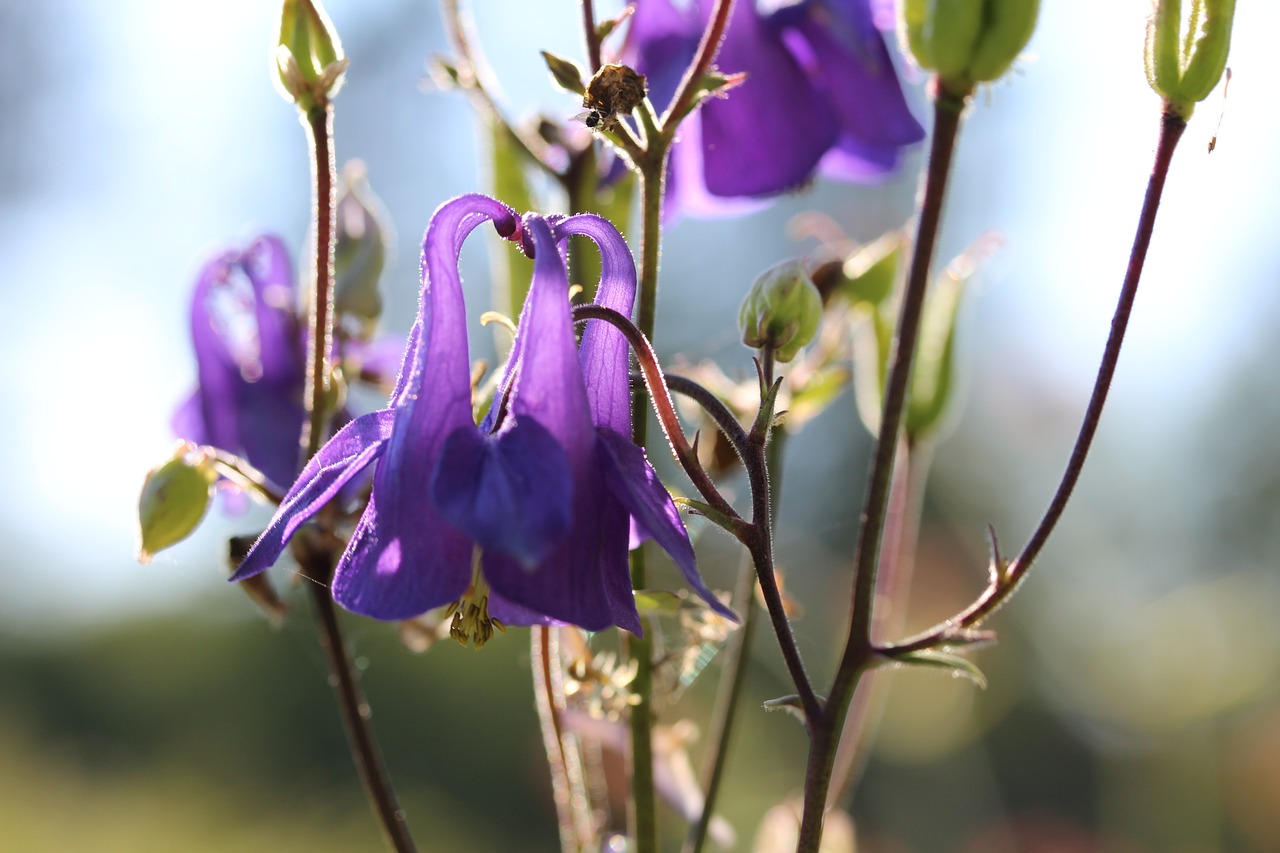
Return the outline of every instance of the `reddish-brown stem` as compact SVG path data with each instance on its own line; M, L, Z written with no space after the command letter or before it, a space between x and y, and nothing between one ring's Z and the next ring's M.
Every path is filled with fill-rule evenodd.
M334 322L333 252L332 248L336 219L336 177L332 106L328 103L311 109L305 117L312 157L314 249L313 259L314 286L311 296L308 321L307 376L304 405L308 414L301 440L306 460L314 455L326 437L326 425L329 414L328 400L331 371L330 356Z
M1095 434L1117 365L1127 326L1136 297L1142 270L1152 237L1155 221L1173 154L1186 126L1185 120L1167 111L1162 115L1159 142L1126 272L1095 383L1080 429L1059 485L1046 511L1019 555L1009 562L1001 578L967 609L952 619L904 642L884 647L886 653L902 654L936 645L952 630L975 627L1002 605L1019 587L1062 516L1080 476Z
M713 63L726 31L735 0L717 0L692 63L686 71L667 110L662 116L661 123L664 134L674 134L675 127L669 127L668 123L672 117L683 117L689 110L692 101L697 91L697 86L703 75L707 73Z
M585 44L592 75L600 69L602 64L600 39L595 17L593 0L581 0Z
M966 99L939 89L935 94L933 134L914 248L889 360L878 435L875 442L855 553L850 624L845 647L821 719L810 725L811 738L798 853L811 853L819 849L835 750L851 697L874 652L870 632L879 554L899 437L902 426L924 302L962 110Z

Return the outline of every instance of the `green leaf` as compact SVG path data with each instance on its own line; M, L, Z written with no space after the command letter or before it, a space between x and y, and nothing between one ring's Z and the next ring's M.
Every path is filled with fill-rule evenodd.
M838 286L838 291L855 304L864 303L878 307L893 293L898 285L899 271L907 243L906 236L900 231L893 231L883 235L847 258L842 267L843 279Z
M762 703L764 710L772 712L779 711L787 712L802 723L806 723L801 697L795 693L784 696L767 700Z
M892 660L902 664L923 666L944 669L955 675L970 679L979 687L985 689L987 685L986 677L975 663L965 657L938 650L927 649L893 656Z
M674 496L673 501L679 506L686 507L720 527L740 541L744 534L744 528L748 524L740 519L734 518L725 514L708 504L698 500L679 496Z
M678 614L683 603L684 596L678 593L666 590L645 589L635 591L635 601L637 609L642 616L672 616Z
M788 413L792 430L797 429L806 422L819 414L835 401L849 383L851 376L850 370L842 365L831 365L818 371L800 388L793 391Z

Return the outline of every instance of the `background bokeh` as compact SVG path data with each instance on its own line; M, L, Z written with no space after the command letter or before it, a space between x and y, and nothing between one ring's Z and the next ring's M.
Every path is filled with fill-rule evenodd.
M170 449L169 414L195 381L185 322L192 276L208 251L272 228L296 250L305 244L309 173L299 124L267 80L272 3L1 1L0 15L0 297L8 330L1 338L0 537L0 850L376 850L376 834L353 779L304 606L276 632L223 580L222 541L261 523L262 515L209 518L198 535L143 567L134 562L133 516L142 474ZM887 851L1280 850L1280 441L1280 400L1273 366L1280 357L1278 115L1268 97L1279 11L1270 3L1241 3L1231 63L1234 73L1214 153L1205 152L1225 103L1219 91L1198 111L1175 161L1112 401L1076 499L1029 585L994 621L1002 642L978 655L989 689L929 673L894 673L874 752L852 808L864 849ZM983 582L984 525L993 522L1009 552L1021 543L1050 495L1074 435L1109 322L1155 144L1158 106L1141 73L1144 0L1102 4L1048 3L1020 71L980 96L963 131L939 257L950 257L992 229L1002 240L962 312L963 392L950 436L938 446L908 622L920 626L966 602ZM348 619L393 773L423 850L555 850L554 821L536 733L523 632L513 632L479 654L450 645L411 657L383 625ZM417 242L431 211L447 197L485 185L473 119L461 95L431 91L425 61L446 47L432 2L332 0L329 7L353 63L336 108L338 158L361 157L400 234L386 286L388 331L406 332L417 300ZM757 270L814 247L786 236L795 213L823 209L853 237L867 241L911 216L919 152L897 178L875 188L819 184L746 219L679 222L666 238L657 342L663 353L718 358L731 373L750 369L733 327L737 302ZM778 546L791 592L808 606L796 632L815 672L833 667L868 441L848 395L790 441ZM572 1L475 0L478 28L512 115L572 116L581 108L550 85L536 51L581 55ZM771 639L763 631L723 808L747 850L760 813L800 786L804 738L787 717L754 712L759 701L788 691ZM724 540L704 542L704 570L714 586L729 588L737 556ZM466 254L471 304L488 299L483 249ZM680 708L699 719L713 690L699 682ZM919 106L922 80L907 72Z

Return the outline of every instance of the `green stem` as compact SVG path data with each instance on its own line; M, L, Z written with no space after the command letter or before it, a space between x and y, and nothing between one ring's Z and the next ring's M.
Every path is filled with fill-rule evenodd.
M630 829L637 853L657 853L656 799L653 770L652 731L653 650L652 639L652 625L646 624L645 637L631 636L627 638L626 648L628 656L636 661L637 669L631 687L636 703L630 709L631 775L631 793L629 817ZM631 552L630 559L633 587L637 589L644 588L646 582L645 547L641 546Z
M836 744L853 693L863 672L872 663L871 620L878 560L893 472L893 464L903 420L922 312L961 115L967 96L956 96L939 88L935 97L934 128L913 254L890 356L879 431L875 442L854 561L854 581L850 625L845 648L821 719L811 727L810 755L806 773L804 805L797 853L815 853L819 848Z

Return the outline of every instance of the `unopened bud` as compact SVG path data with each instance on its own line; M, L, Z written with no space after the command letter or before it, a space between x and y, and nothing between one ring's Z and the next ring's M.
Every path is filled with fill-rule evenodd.
M753 284L740 309L739 324L744 344L753 348L770 348L779 362L788 362L815 337L822 312L822 302L820 294L809 275L803 259L792 259L778 264L762 273Z
M1029 40L1034 30L1039 10L1039 0L904 0L900 8L900 28L907 48L921 67L936 72L943 89L957 95L967 95L977 84L996 80L1005 74Z
M210 456L202 449L188 441L178 446L172 458L147 473L139 501L139 521L140 543L138 559L145 564L158 552L184 539L193 532L202 519L213 496L217 475Z
M336 207L335 292L335 305L338 314L358 318L363 333L370 333L384 308L379 285L391 236L382 204L370 188L363 163L355 159L345 165L342 174L342 183Z
M545 63L556 85L568 92L581 95L587 90L582 69L572 61L546 51L540 51Z
M304 111L327 104L340 88L343 74L348 64L337 33L322 6L312 0L284 0L279 33L272 55L275 82L283 97Z
M1192 0L1187 33L1184 37L1181 32L1181 0L1159 0L1148 23L1145 56L1148 80L1153 89L1164 98L1167 109L1185 120L1191 116L1196 104L1208 96L1222 77L1228 56L1236 0Z

